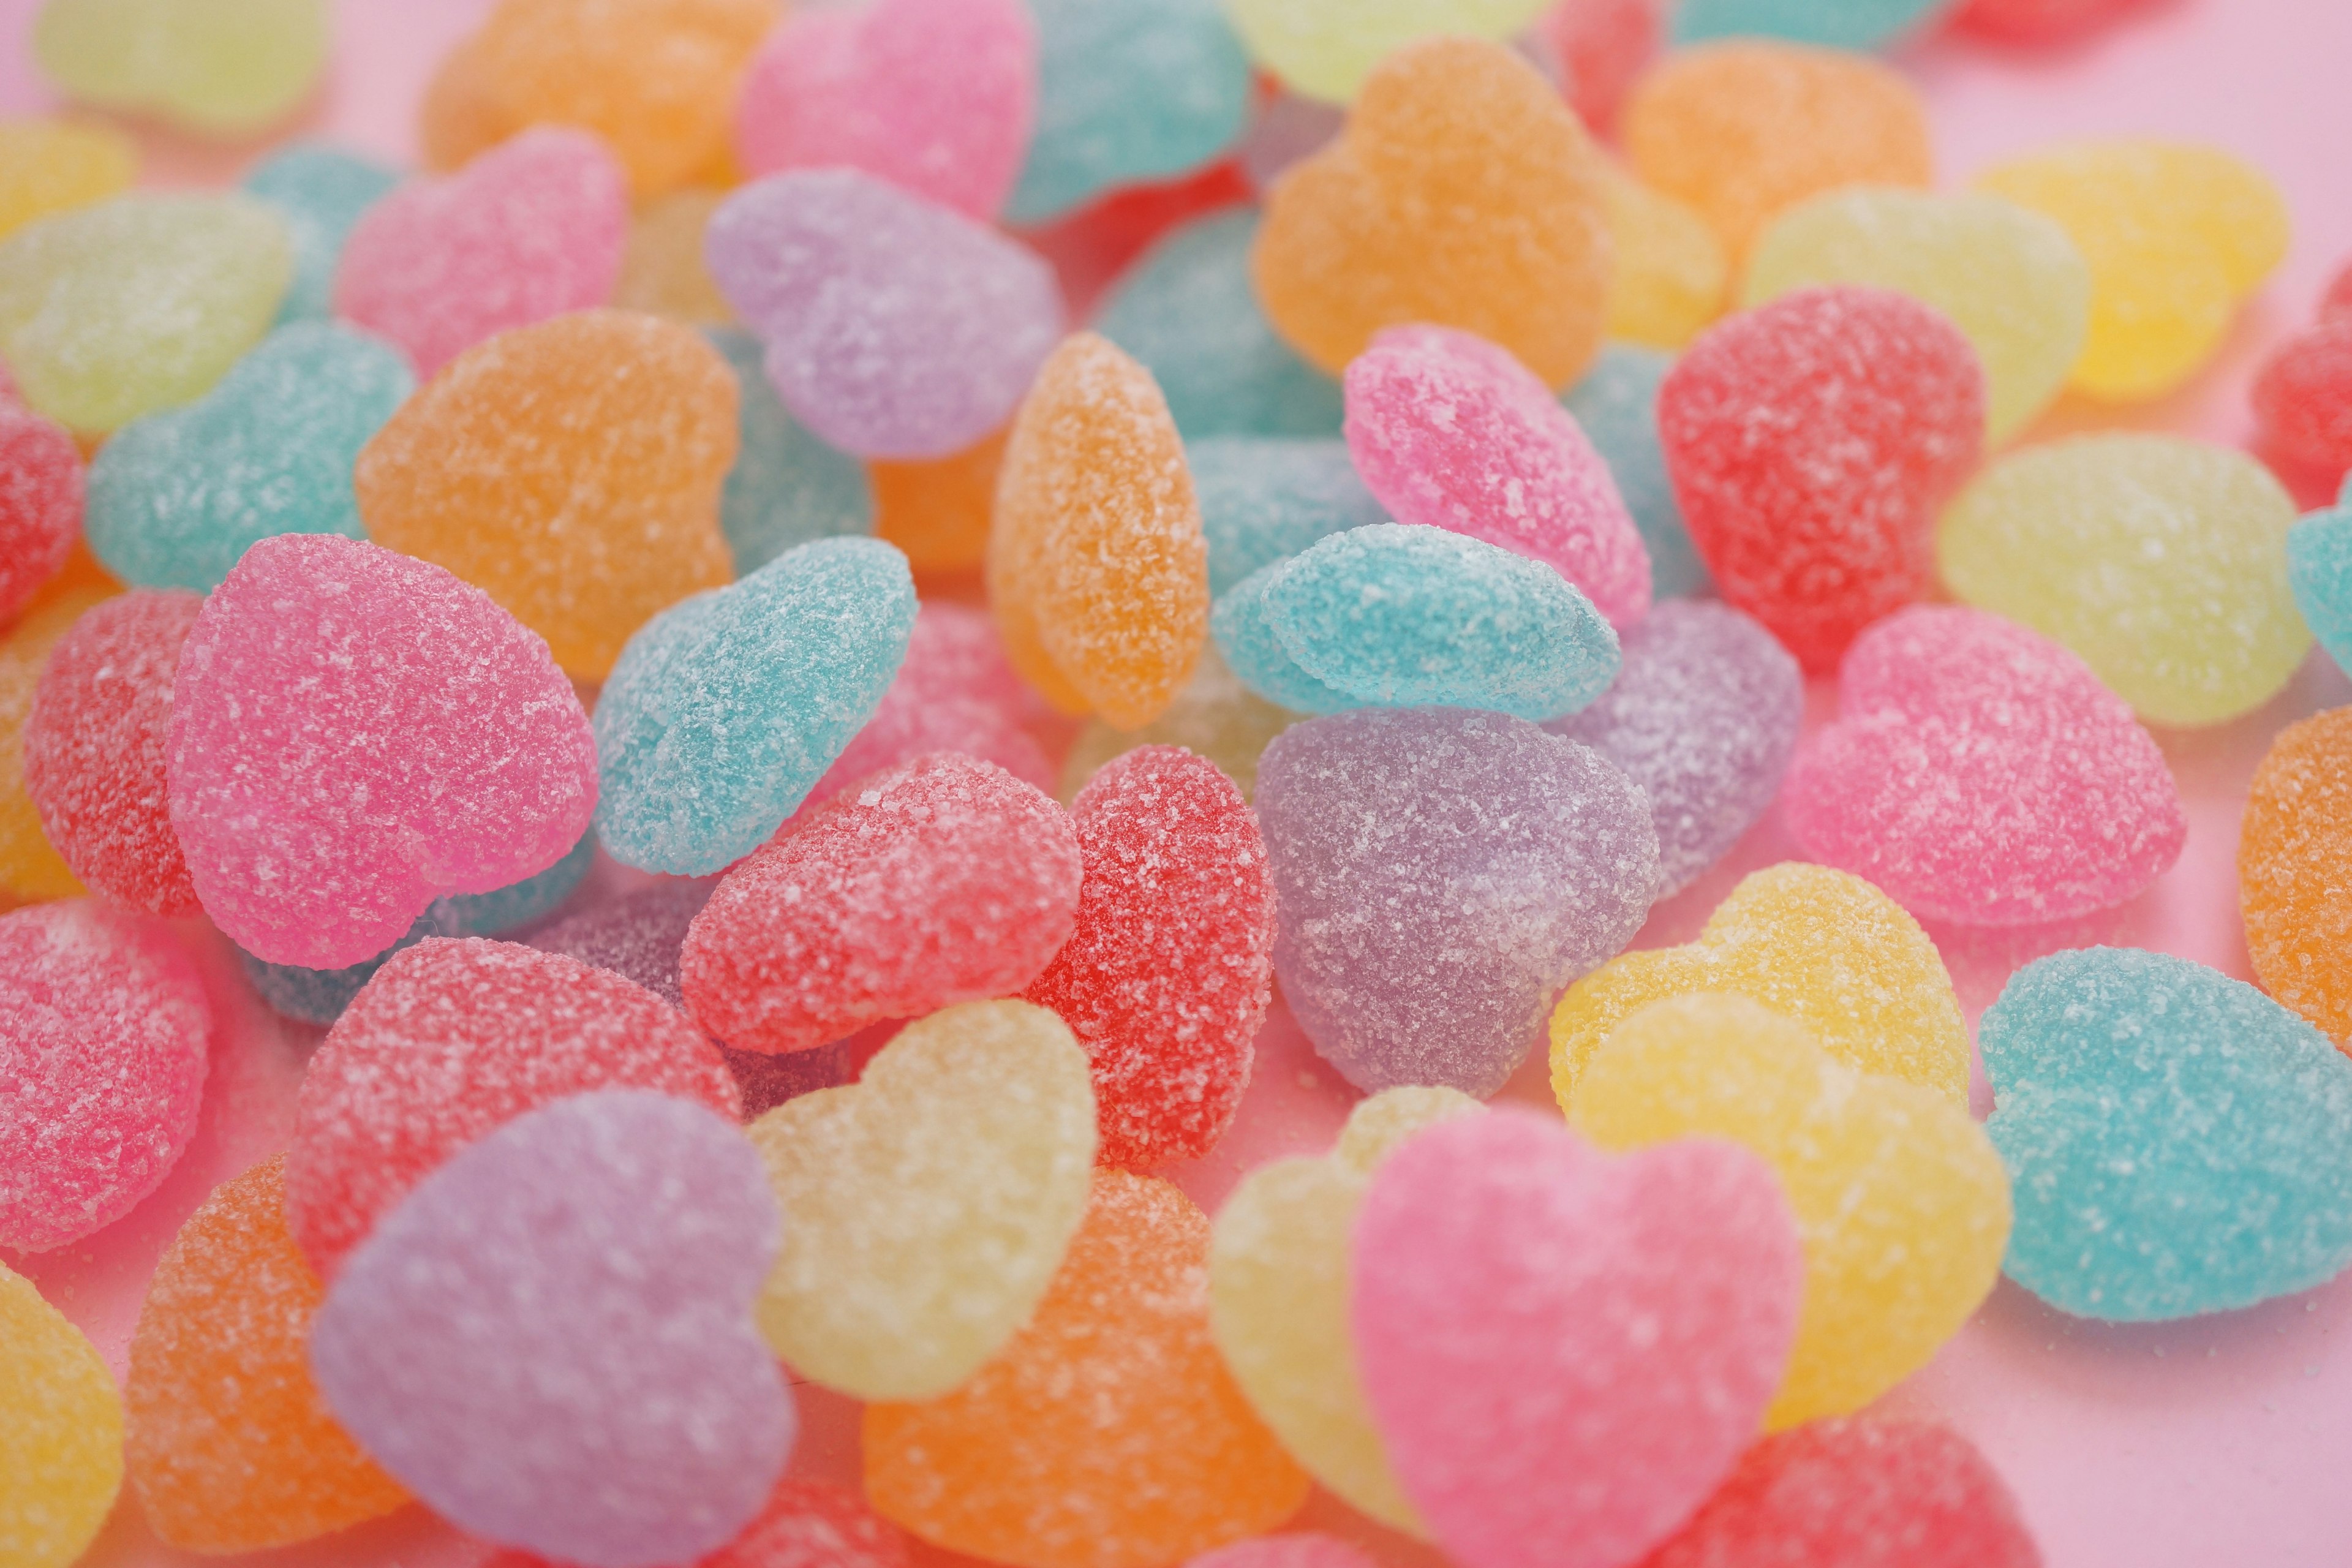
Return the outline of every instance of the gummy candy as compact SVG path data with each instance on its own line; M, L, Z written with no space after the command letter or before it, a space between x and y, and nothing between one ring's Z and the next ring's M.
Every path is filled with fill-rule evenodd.
M1204 541L1180 437L1150 374L1095 333L1080 332L1066 340L1041 369L1021 408L1005 456L986 565L989 595L1013 666L1066 712L1095 711L1119 729L1139 729L1158 716L1185 684L1205 639L1209 605Z
M1968 1112L1932 1089L1892 1077L1861 1074L1832 1059L1807 1027L1741 995L1693 993L1650 1004L1623 1021L1586 1065L1564 1107L1572 1128L1603 1150L1623 1151L1689 1137L1730 1140L1772 1165L1805 1251L1805 1291L1787 1372L1764 1419L1769 1430L1858 1409L1917 1369L1966 1321L1996 1283L2011 1222L2008 1178L1998 1154Z
M64 120L42 119L0 121L0 238L39 217L100 201L130 187L137 175L138 155L135 143L122 132L103 124Z
M2352 1063L2310 1024L2244 984L2170 954L2099 948L2053 954L2018 971L1980 1022L1980 1047L1997 1105L1985 1128L2011 1171L2017 1220L2004 1268L2018 1283L2066 1312L2113 1321L2160 1321L2240 1307L2323 1283L2352 1260Z
M347 233L333 279L333 314L391 340L406 353L421 377L430 379L465 351L499 334L604 304L618 279L629 218L622 176L609 152L595 138L575 131L537 128L486 152L452 175L410 181L368 206Z
M646 869L694 875L719 871L759 847L793 811L876 710L900 666L917 615L913 585L902 558L890 547L870 540L834 539L801 545L733 585L694 597L656 616L630 640L600 696L594 722L603 784L597 816L599 836L617 859Z
M1721 992L1747 997L1804 1026L1831 1058L1862 1073L1893 1077L1938 1091L1957 1106L1968 1104L1969 1037L1948 974L1934 944L1908 914L1868 882L1831 868L1788 862L1751 874L1714 910L1696 941L1685 946L1626 953L1573 984L1560 998L1549 1025L1552 1086L1561 1103L1572 1103L1587 1065L1622 1022L1649 1003L1696 992Z
M107 433L142 415L188 402L200 395L268 331L293 272L288 227L270 206L238 195L152 195L139 192L42 218L0 240L0 350L30 407L81 433Z
M79 1240L127 1214L168 1175L194 1134L207 1069L211 1014L201 980L163 930L77 901L37 906L0 916L0 1246L41 1253Z
M2303 517L2289 529L2287 550L2290 585L2297 606L2339 668L2352 668L2352 482L2347 482L2333 509L2321 509Z
M2296 610L2288 575L2286 538L2295 520L2294 504L2265 468L2244 452L2170 436L2119 432L2071 438L2015 452L1988 467L1944 513L1936 543L1943 582L1960 601L2021 623L2069 648L2145 721L2181 726L2216 723L2258 708L2287 682L2310 647L2311 633Z
M1953 4L1953 0L1682 0L1674 12L1674 37L1678 44L1730 37L1769 37L1849 49L1881 47L1922 31Z
M1659 388L1674 362L1669 355L1633 344L1606 344L1589 370L1560 399L1592 447L1604 460L1622 502L1634 523L1649 558L1654 598L1660 600L1705 592L1712 583L1691 542L1667 469L1659 437L1656 412Z
M466 1533L596 1568L642 1568L680 1563L725 1544L760 1515L788 1457L797 1426L791 1394L748 1310L779 1245L780 1220L755 1153L731 1124L700 1106L640 1089L604 1089L543 1106L493 1131L424 1179L349 1258L313 1323L310 1361L334 1416L402 1483Z
M1986 374L1987 444L1999 445L2012 437L2057 395L2082 353L2090 320L2092 283L2088 267L2063 227L2042 214L1980 192L1945 196L1879 186L1830 192L1786 211L1763 232L1749 259L1742 298L1751 307L1804 287L1842 283L1868 285L1905 292L1943 313L1968 337Z
M1373 1172L1354 1226L1350 1319L1364 1392L1397 1475L1437 1543L1454 1560L1488 1568L1607 1568L1630 1562L1672 1533L1733 1468L1780 1381L1798 1322L1803 1264L1796 1228L1769 1167L1746 1150L1715 1140L1682 1140L1611 1159L1554 1122L1516 1109L1447 1121L1409 1140Z
M1299 553L1326 535L1386 521L1388 517L1357 475L1346 445L1339 440L1219 436L1187 441L1186 456L1195 487L1207 552L1210 594L1216 599L1262 568Z
M1417 322L1459 327L1507 349L1549 387L1571 382L1599 348L1613 257L1600 155L1548 81L1505 48L1465 38L1441 37L1412 45L1385 59L1368 79L1339 141L1288 170L1272 187L1252 258L1252 272L1268 320L1307 359L1337 375L1383 327Z
M729 552L719 524L721 487L738 451L735 382L723 358L693 331L656 318L599 309L509 331L469 350L411 399L361 452L353 477L362 518L373 541L440 565L479 588L548 643L557 664L583 681L606 679L629 637L661 610L730 578Z
M1839 673L1840 718L1811 738L1791 766L1783 798L1783 819L1810 857L1863 876L1918 915L1969 924L2030 924L2073 919L2130 899L2174 865L2188 835L2182 804L2163 755L2124 703L2070 652L2029 629L1964 606L1915 606L1873 625L1848 650Z
M1008 431L999 431L961 452L934 460L905 462L877 461L866 467L873 495L875 534L903 551L916 573L963 573L983 563Z
M105 597L103 591L78 587L37 606L0 641L0 892L26 900L71 898L85 891L68 864L47 837L26 779L24 740L41 676L53 648L84 611Z
M690 1013L716 1038L737 1050L791 1051L827 1044L880 1019L922 1016L956 1002L1015 994L1034 980L1070 933L1080 900L1081 854L1072 824L1050 798L992 764L946 752L898 766L837 795L730 873L694 923L682 955L682 985Z
M292 143L252 168L240 184L246 192L275 206L286 221L294 248L294 277L278 310L278 322L327 319L331 315L334 279L344 244L362 214L396 186L400 178L393 170L364 157L322 143Z
M752 177L795 167L839 166L856 169L986 222L995 217L1019 174L1037 108L1038 26L1020 0L877 0L856 10L801 11L771 34L746 71L734 108L733 145L740 167Z
M866 1495L877 1511L934 1545L1027 1568L1145 1568L1174 1562L1280 1525L1306 1500L1310 1482L1254 1415L1220 1361L1208 1328L1208 1220L1180 1190L1163 1182L1108 1168L1096 1172L1085 1217L1038 1309L995 1358L959 1391L926 1404L872 1404L863 1416Z
M682 1011L685 1006L679 972L681 950L690 923L708 900L711 888L699 882L662 883L569 916L530 937L530 945L622 976Z
M1561 987L1622 948L1643 923L1657 878L1657 840L1642 792L1596 752L1505 715L1442 709L1356 711L1305 721L1278 735L1263 755L1255 803L1281 910L1274 960L1286 1001L1317 1049L1355 1086L1371 1091L1402 1083L1440 1083L1475 1095L1493 1094L1528 1050Z
M1191 681L1159 719L1137 731L1122 732L1097 720L1080 732L1065 759L1058 795L1066 804L1111 759L1145 745L1180 745L1215 764L1249 800L1255 795L1258 761L1265 746L1300 716L1259 698L1234 677L1213 645L1205 648Z
M1254 1537L1193 1558L1185 1568L1375 1568L1374 1559L1336 1537L1318 1532L1300 1531Z
M853 170L823 168L771 175L735 193L711 218L704 247L711 275L736 311L767 345L766 371L787 408L820 439L865 458L942 458L974 444L1006 422L1061 332L1064 311L1053 271L1036 254L954 210Z
M1253 58L1293 89L1315 99L1341 104L1356 99L1378 67L1401 48L1433 36L1450 35L1503 41L1534 22L1551 0L1228 0L1228 9Z
M1212 616L1213 645L1233 674L1263 700L1302 713L1329 714L1364 704L1307 673L1297 662L1276 628L1267 593L1280 579L1288 562L1278 562L1237 584L1216 603ZM1475 645L1467 651L1475 658Z
M118 431L94 458L88 476L87 536L93 552L115 574L134 585L211 591L255 541L284 532L362 534L351 474L358 453L411 395L415 384L400 353L372 335L325 322L301 322L277 330L188 408L146 416Z
M0 400L0 626L14 619L63 568L81 532L85 505L85 478L80 455L70 435L55 422Z
M1927 584L1936 513L1977 465L1985 432L1985 381L1972 347L1948 319L1906 295L1849 284L1799 290L1710 328L1676 363L1659 389L1658 426L1666 463L1692 538L1727 602L1756 616L1812 672L1829 670L1864 626L1918 597Z
M1558 0L1538 18L1528 37L1548 47L1559 70L1561 91L1584 125L1600 134L1614 128L1626 90L1660 47L1665 7L1661 0Z
M2146 5L2147 0L1962 0L1954 16L1956 29L2007 42L2030 44L2059 41L2091 32L2113 18Z
M1042 1008L1009 999L962 1003L906 1026L869 1064L858 1083L802 1096L767 1113L749 1131L790 1227L756 1311L763 1335L801 1376L863 1399L929 1400L965 1384L1021 1326L1045 1294L1085 1213L1097 1142L1086 1057L1061 1021Z
M479 31L463 37L446 51L425 89L418 106L417 140L424 167L444 173L454 170L524 129L498 99Z
M721 190L690 186L654 200L633 216L611 301L617 308L657 315L689 325L718 326L733 322L733 310L710 277L703 258L703 241L709 220L729 194Z
M2282 342L2264 363L2251 392L2253 405L2269 448L2334 478L2352 469L2352 318L2339 313Z
M122 1476L122 1409L112 1374L83 1333L42 1299L32 1284L0 1261L0 1559L14 1568L70 1568L105 1523Z
M310 93L325 62L329 41L327 5L315 0L48 0L32 28L32 51L44 73L76 98L113 110L154 112L200 134L237 138L261 130L292 111Z
M1612 162L1604 162L1602 187L1616 258L1604 328L1610 339L1677 350L1716 318L1722 307L1730 267L1722 243L1706 218L1685 203L1650 189Z
M877 500L865 468L856 459L824 444L802 426L782 405L762 371L764 351L758 339L740 330L722 329L706 333L735 374L739 395L739 446L722 492L719 517L738 576L747 576L799 544L821 538L870 534L875 529Z
M761 1514L728 1545L697 1562L693 1568L911 1568L905 1535L872 1512L858 1491L828 1481L788 1477L777 1483ZM529 1553L509 1551L490 1556L482 1568L568 1568Z
M2346 984L2345 931L2352 918L2343 893L2348 853L2341 832L2352 790L2352 709L2337 708L2289 725L2277 734L2254 773L2242 819L2238 853L2241 910L2254 974L2273 998L2312 1021L2340 1044L2352 1037L2352 987Z

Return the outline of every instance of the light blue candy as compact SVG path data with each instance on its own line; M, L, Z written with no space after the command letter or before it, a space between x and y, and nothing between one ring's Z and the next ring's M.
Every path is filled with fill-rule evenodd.
M1188 440L1221 434L1337 437L1345 416L1340 383L1303 360L1276 333L1259 305L1246 259L1259 219L1255 209L1241 209L1194 219L1158 241L1119 282L1100 310L1095 328L1153 372L1169 404L1171 416Z
M281 322L331 318L333 278L345 240L363 212L398 183L398 173L364 158L321 143L296 143L286 147L255 167L242 182L245 190L278 209L287 220L294 245L295 274L277 318Z
M436 903L466 935L493 937L527 926L554 912L577 889L593 866L597 843L592 828L557 862L532 876L487 893L450 895Z
M1328 534L1388 521L1387 515L1358 477L1344 442L1339 440L1219 437L1188 444L1187 452L1207 544L1210 594L1218 598L1255 572L1299 553Z
M2290 529L2287 544L2289 583L2298 607L2317 637L2340 668L2352 673L2352 475L2347 475L2335 508L2307 513Z
M1659 386L1675 362L1672 354L1625 344L1607 344L1588 373L1559 399L1605 460L1650 554L1654 598L1696 595L1708 591L1712 579L1692 543L1668 474L1657 428L1656 407Z
M253 542L282 533L326 533L363 538L352 480L358 452L415 389L406 358L384 341L344 325L301 321L278 329L242 359L202 399L185 408L148 416L122 428L100 451L89 469L84 528L92 551L113 574L135 586L212 591Z
M1357 700L1310 676L1296 663L1276 634L1270 616L1267 593L1286 560L1254 574L1213 601L1210 632L1228 668L1244 685L1278 706L1299 713L1331 714L1361 705Z
M1930 19L1952 8L1958 0L1681 0L1674 14L1675 42L1687 43L1734 36L1758 36L1852 49L1869 49L1894 41L1924 26Z
M1116 186L1181 174L1213 160L1242 136L1251 106L1252 82L1247 58L1216 0L1030 0L1040 38L1037 119L1026 162L1004 213L1008 221L1024 226L1050 221Z
M906 558L891 545L865 539L825 539L798 546L730 586L694 595L657 616L631 637L601 694L593 717L602 785L594 826L614 858L646 870L691 876L714 873L761 846L799 805L873 712L898 670L915 622L917 599Z
M739 576L749 574L796 546L820 538L871 535L875 525L876 504L867 471L862 461L823 442L792 416L776 395L764 369L764 351L758 338L737 328L707 329L706 336L727 360L739 384L739 453L723 488L720 521Z
M2005 1271L2038 1296L2070 1313L2109 1321L2160 1321L2240 1307L2322 1284L2352 1261L2352 1064L2311 1024L2249 985L2179 957L2140 951L2097 948L2057 953L2017 972L1980 1023L1980 1048L1998 1103L1986 1129L2011 1172L2015 1219Z

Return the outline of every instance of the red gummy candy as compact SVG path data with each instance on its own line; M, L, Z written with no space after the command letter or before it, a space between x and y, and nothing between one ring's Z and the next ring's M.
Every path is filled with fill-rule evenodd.
M2269 450L2334 477L2352 468L2352 304L2333 307L2316 325L2286 340L2270 355L2252 387L2252 398ZM2352 295L2352 271L2337 286Z
M1966 0L1954 17L1957 28L1983 37L2018 44L2051 43L2081 36L2147 4L2147 0Z
M823 1480L786 1479L778 1484L760 1516L728 1545L697 1562L692 1568L908 1568L910 1559L905 1534L870 1510L859 1492ZM509 1549L488 1559L481 1568L563 1568L530 1553Z
M2316 310L2318 319L2324 321L2344 314L2352 313L2352 265L2347 265L2334 279Z
M61 570L81 529L84 501L83 464L72 437L61 426L0 397L0 625L13 619L45 584Z

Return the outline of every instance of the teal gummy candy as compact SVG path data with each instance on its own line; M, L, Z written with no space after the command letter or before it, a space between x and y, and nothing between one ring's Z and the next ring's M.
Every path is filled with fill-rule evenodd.
M1253 691L1278 706L1298 713L1330 715L1362 704L1307 673L1293 658L1275 629L1267 595L1287 561L1260 570L1213 601L1210 632L1229 670Z
M593 720L601 771L595 832L615 859L646 870L689 876L717 872L764 843L797 807L871 715L897 675L914 626L917 602L908 561L894 546L866 539L828 539L800 545L730 586L694 595L657 616L631 637L600 696Z
M2287 545L2289 581L2298 607L2318 639L2341 668L2352 673L2352 475L2347 475L2334 508L2318 510L2303 517L2290 529Z
M2352 1064L2313 1025L2247 984L2177 956L2133 950L2098 948L2056 953L2017 972L1980 1023L1980 1049L1998 1104L1986 1128L2011 1173L2015 1222L2004 1268L2016 1281L2053 1305L2080 1316L2118 1321L2160 1321L2236 1308L2319 1285L2352 1261Z
M457 928L451 935L494 937L528 926L554 913L578 889L593 866L597 841L593 827L557 862L529 878L487 893L447 895L436 901Z
M1028 0L1037 24L1040 48L1036 121L1025 163L1003 214L1008 222L1029 226L1052 220L1120 185L1166 178L1206 164L1239 140L1245 128L1253 90L1249 63L1217 0Z
M414 390L415 379L403 354L386 342L345 325L305 321L279 328L237 363L205 396L187 407L145 416L123 427L100 450L88 473L85 531L91 550L112 573L135 586L212 591L255 542L288 532L364 537L351 477L358 452Z
M243 189L277 208L286 219L294 245L295 274L277 318L279 323L331 318L332 280L346 237L365 210L399 183L398 173L383 165L323 143L289 144L256 166L242 181Z
M1680 45L1727 37L1755 36L1851 49L1868 49L1890 43L1924 27L1931 19L1954 8L1958 0L1681 0L1674 14L1674 40Z
M1329 534L1389 521L1385 511L1360 481L1343 440L1216 437L1186 445L1207 550L1210 593L1215 599L1263 568L1297 554Z
M1345 405L1339 382L1306 362L1276 333L1258 302L1248 269L1248 255L1259 220L1254 208L1212 214L1180 226L1155 243L1118 283L1100 310L1095 329L1154 373L1180 431L1188 441L1216 435L1332 437L1342 429Z
M1586 374L1559 398L1605 461L1650 555L1654 599L1701 595L1711 588L1711 578L1691 542L1666 467L1656 420L1658 388L1675 362L1672 354L1627 344L1607 344Z
M798 545L822 538L871 535L876 521L876 502L865 463L823 442L793 418L782 404L764 371L764 348L755 336L736 328L716 328L704 333L730 365L739 384L739 450L721 493L721 525L739 576L748 575Z

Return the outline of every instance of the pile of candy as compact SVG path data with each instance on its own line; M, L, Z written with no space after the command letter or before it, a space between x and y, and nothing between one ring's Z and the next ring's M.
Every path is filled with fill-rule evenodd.
M2288 248L2287 213L2263 175L2218 149L2126 139L2049 148L1941 193L1917 91L1865 50L1945 23L2025 40L2104 26L2124 0L873 0L781 17L772 0L496 0L423 99L415 173L313 143L277 148L231 192L144 192L130 137L80 113L0 130L0 1565L66 1568L126 1494L163 1543L232 1554L314 1540L417 1502L515 1567L893 1568L917 1542L1015 1568L1364 1568L1357 1544L1284 1529L1315 1488L1469 1568L2028 1568L2041 1557L2000 1477L1954 1432L1864 1413L1967 1323L2002 1274L2066 1313L2137 1322L2241 1308L2330 1279L2352 1241L2352 708L2280 732L2246 803L2238 871L2255 988L2180 958L2067 939L2173 868L2190 824L2153 726L2215 725L2278 694L2317 640L2352 668L2352 500L2299 521L2289 491L2352 469L2352 271L2258 378L2262 456L2163 434L2031 435L2056 398L2145 403L2195 376ZM31 47L77 100L219 136L267 130L312 94L331 31L320 0L48 0ZM152 1271L122 1381L31 1279L155 1193L196 1135L213 1052L220 938L309 1055L290 1138L194 1209ZM1227 1138L1272 1006L1362 1096L1333 1147L1251 1169L1212 1216L1166 1176ZM1927 923L2016 931L2035 952L1981 1019L1990 1121L1969 1114L1970 1030ZM1687 945L1627 952L1651 913L1773 815L1805 857L1747 877ZM800 1384L862 1403L863 1494L794 1468ZM1544 1042L1560 1116L1485 1105Z

